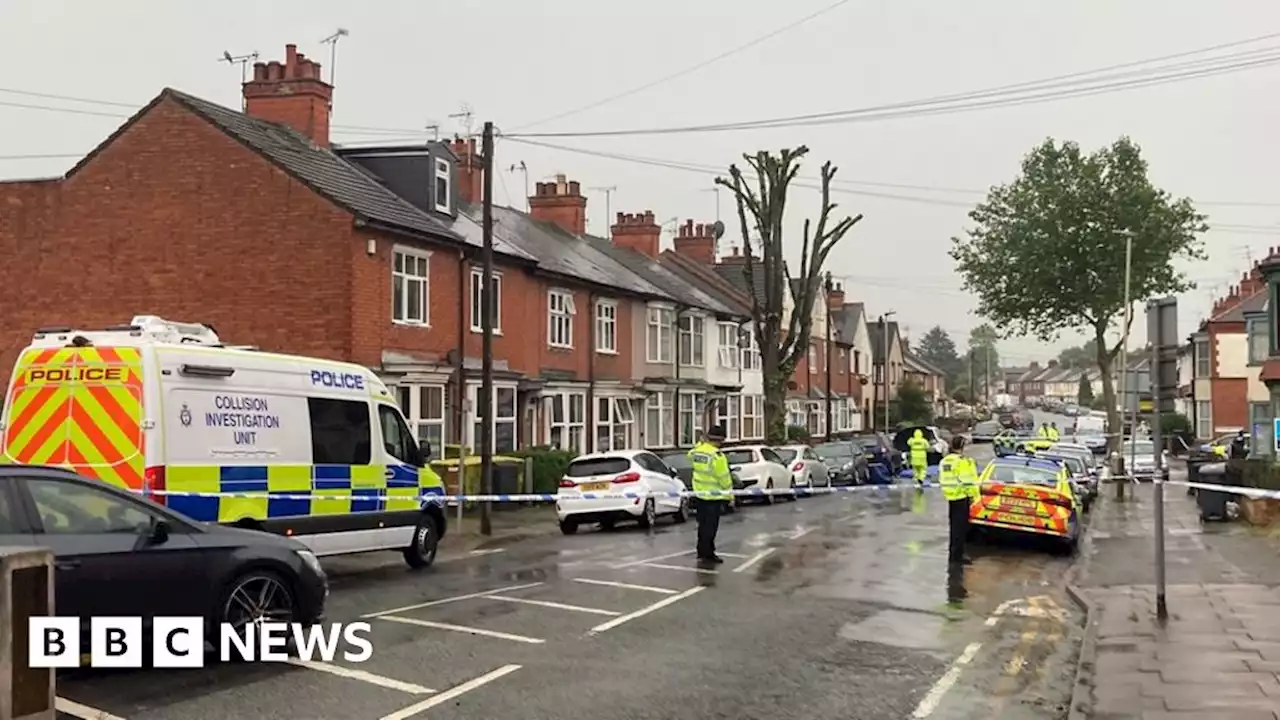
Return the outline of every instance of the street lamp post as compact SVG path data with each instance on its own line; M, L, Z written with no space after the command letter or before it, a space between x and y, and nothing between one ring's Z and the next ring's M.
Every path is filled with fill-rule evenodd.
M883 332L882 377L884 390L883 403L884 431L888 432L890 428L889 393L890 384L889 373L890 343L889 318L895 315L896 311L891 310L879 316Z
M1133 236L1131 231L1124 229L1125 248L1124 301L1125 306L1124 321L1119 358L1120 380L1121 423L1119 430L1120 444L1118 450L1123 464L1124 420L1128 413L1127 384L1128 377L1127 358L1127 347L1131 321L1132 305L1130 296L1132 263L1132 246ZM1128 464L1122 466L1121 478L1116 484L1116 499L1122 501L1124 497L1124 487L1127 481L1123 474L1132 471L1134 457L1131 452Z

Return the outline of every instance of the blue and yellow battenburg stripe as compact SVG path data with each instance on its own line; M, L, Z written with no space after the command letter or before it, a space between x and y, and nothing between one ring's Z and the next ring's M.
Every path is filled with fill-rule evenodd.
M443 482L433 470L402 465L253 465L172 465L165 468L166 503L172 509L199 521L231 523L247 519L260 520L290 517L332 515L368 512L414 511L421 507L420 495L444 495ZM231 495L220 497L186 496L181 493L226 493Z

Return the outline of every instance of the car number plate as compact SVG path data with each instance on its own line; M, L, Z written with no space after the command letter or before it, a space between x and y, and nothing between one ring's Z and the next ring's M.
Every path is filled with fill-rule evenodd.
M611 483L607 482L597 482L595 483L587 483L579 486L579 490L586 492L596 492L609 490Z
M1000 506L1015 509L1027 509L1033 511L1038 510L1038 503L1033 500L1018 498L1001 497Z
M996 513L992 516L995 521L1000 522L1019 525L1032 526L1036 525L1037 521L1035 517L1031 516L1008 513Z

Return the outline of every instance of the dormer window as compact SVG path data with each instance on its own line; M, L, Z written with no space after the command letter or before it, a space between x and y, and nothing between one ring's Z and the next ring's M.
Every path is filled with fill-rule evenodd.
M451 213L451 165L448 160L437 158L434 161L434 204L437 211L445 213Z

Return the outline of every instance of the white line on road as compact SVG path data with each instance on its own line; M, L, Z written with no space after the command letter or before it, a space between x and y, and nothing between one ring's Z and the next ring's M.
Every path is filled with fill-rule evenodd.
M702 574L718 574L718 571L714 569L692 566L682 566L658 563L647 563L641 567L692 572Z
M362 615L361 618L374 618L392 614L450 603L465 600L483 598L493 594L536 587L545 584L542 582L535 582L526 584L496 588L491 590L440 599L412 605L399 607L378 612Z
M696 550L690 550L676 552L654 557L613 565L612 569L620 569L662 560L695 554Z
M124 718L60 697L55 697L55 710L83 720L124 720Z
M543 607L609 616L613 617L623 614L619 612L608 610L541 600L497 595L489 595L488 599L539 606Z
M1007 609L1017 603L1025 601L1025 598L1017 598L1004 601L998 605L989 618L985 622L986 627L991 627L997 624L1000 618Z
M296 658L290 658L288 662L296 666L347 678L361 681L382 687L412 694L434 694L435 690L423 686L394 679L361 670L349 668L329 663L303 660Z
M495 548L491 549L479 549L470 551L467 555L474 557L488 555L505 552L505 548Z
M717 554L723 557L731 558L736 559L743 559L751 556L737 553L723 552L718 552Z
M938 706L943 696L956 682L964 666L971 662L973 658L981 647L981 643L971 643L965 649L933 686L925 697L919 703L912 715L915 720L920 720L929 716Z
M808 528L801 528L792 533L788 537L788 539L793 540L797 540L814 531L817 528L810 527Z
M744 572L757 564L773 553L776 550L773 548L768 548L752 556L731 571L737 573Z
M603 580L588 578L572 578L575 582L626 589L651 592L668 595L674 595L680 591L660 587L634 584Z
M667 597L639 610L606 622L591 629L588 634L595 635L617 627L627 622L644 616L687 598L705 589L705 586L698 586L672 596Z
M394 616L379 616L378 619L430 628L483 636L531 644L543 644L545 640L536 638L473 627L430 621L413 618Z
M384 716L379 720L404 720L431 708L450 701L464 694L496 680L521 668L521 665L511 664L498 669L469 681L463 683L439 694L397 711Z

